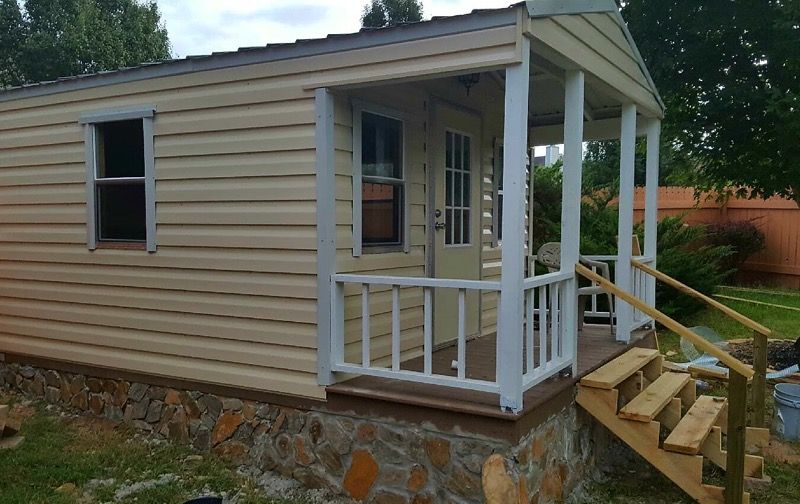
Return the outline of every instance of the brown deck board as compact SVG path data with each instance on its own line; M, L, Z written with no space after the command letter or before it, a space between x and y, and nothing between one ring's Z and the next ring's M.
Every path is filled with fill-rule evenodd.
M536 424L571 401L576 381L633 346L653 347L652 331L640 330L635 333L630 346L616 342L608 327L599 325L586 325L579 338L578 357L578 376L560 376L552 378L528 390L524 395L524 409L518 414L500 411L498 395L494 394L376 377L361 376L328 387L328 408L358 412L360 402L373 413L377 410L376 400L386 404L386 411L391 412L397 417L406 414L404 419L413 419L412 408L423 408L428 412L421 415L420 421L434 409L447 413L442 418L461 416L482 417L506 422L523 423L519 428L524 429L526 424ZM496 339L494 334L470 340L467 345L466 377L494 381L496 369L495 353ZM456 357L458 349L454 346L448 346L433 352L433 373L455 376L456 371L451 368L451 363ZM402 369L422 371L423 361L421 357L402 363ZM396 408L397 404L407 405L407 408Z

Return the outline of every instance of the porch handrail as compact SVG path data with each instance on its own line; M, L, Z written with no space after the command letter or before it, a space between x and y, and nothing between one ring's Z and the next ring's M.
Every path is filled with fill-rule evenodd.
M523 289L530 289L557 282L570 279L574 276L574 273L569 271L559 271L537 276L524 278Z
M686 327L662 312L648 305L636 297L621 289L611 282L582 265L576 264L576 272L582 276L593 281L616 296L654 319L680 336L690 341L701 350L717 358L730 369L740 375L750 379L755 375L754 370L727 352L693 332Z
M633 266L645 272L666 284L685 294L700 300L723 313L728 317L753 330L765 336L769 336L773 333L770 329L706 295L688 286L668 275L660 271L648 266L637 260L631 260Z
M334 282L355 283L373 285L390 285L416 287L445 288L480 290L500 290L500 282L494 281L441 278L397 276L364 275L362 274L335 274L331 276Z

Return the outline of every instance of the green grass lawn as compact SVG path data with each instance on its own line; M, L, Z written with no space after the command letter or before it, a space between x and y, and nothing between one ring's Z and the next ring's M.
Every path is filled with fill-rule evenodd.
M724 299L717 299L722 303L773 330L772 338L781 339L795 339L800 337L800 312L780 308ZM677 321L688 327L701 326L706 326L711 328L726 339L750 338L753 331L713 309L707 309L689 317L675 317ZM730 287L721 287L718 293L724 295L745 299L800 308L800 294L796 291L775 291L768 293L760 291L746 290ZM683 360L679 347L679 337L674 333L662 330L659 334L659 341L662 352L674 351L679 353L671 359L679 361Z
M17 448L0 451L0 501L4 504L83 504L107 502L147 504L178 504L198 496L223 493L232 496L238 495L237 504L289 504L291 502L264 497L251 481L239 475L219 458L205 453L199 461L186 458L194 453L187 448L167 443L152 443L123 428L115 428L111 424L87 418L62 417L39 406L17 406L15 413L22 416L21 433L26 439ZM115 493L132 489L131 484L153 481L163 477L162 483L120 498Z

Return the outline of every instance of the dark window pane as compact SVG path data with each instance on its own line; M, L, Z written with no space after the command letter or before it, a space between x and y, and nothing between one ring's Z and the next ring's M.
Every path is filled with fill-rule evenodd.
M462 215L463 223L462 243L466 244L470 242L470 210L464 210Z
M462 199L464 207L471 207L470 192L470 177L469 173L464 173L463 176L463 199Z
M453 193L452 189L453 185L453 174L454 172L450 170L446 170L445 189L445 205L449 206L453 206Z
M402 166L402 121L366 112L362 112L362 174L368 176L379 176L399 179L403 179Z
M454 187L453 191L454 195L454 201L453 206L462 206L462 188L463 172L454 172Z
M502 241L502 229L503 207L503 194L498 195L497 207L496 211L498 216L497 221L498 230L497 228L497 239Z
M452 229L453 223L452 210L448 208L445 213L445 244L452 244Z
M402 242L402 231L403 201L402 186L398 185L373 183L364 182L362 186L362 243L368 245L396 245Z
M145 208L145 193L143 184L130 184L126 185L105 185L97 188L99 232L98 236L100 240L142 241L146 240Z
M470 137L465 137L463 137L463 145L463 149L464 163L463 168L466 172L470 170Z
M95 125L97 136L96 146L98 150L97 156L98 168L97 174L98 178L136 177L144 177L144 155L143 122L140 118L136 120L103 123Z
M453 222L454 222L453 244L459 244L463 243L462 241L461 224L461 210L454 210Z
M454 169L462 169L462 135L454 135Z
M453 168L453 134L449 132L446 132L446 155L445 168Z

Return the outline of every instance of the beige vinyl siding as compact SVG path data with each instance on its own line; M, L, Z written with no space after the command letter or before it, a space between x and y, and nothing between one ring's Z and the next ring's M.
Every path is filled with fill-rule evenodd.
M324 389L317 385L315 122L313 89L327 82L365 82L430 75L480 66L498 68L517 59L516 26L511 26L353 51L137 81L4 102L0 102L0 352L17 353L160 375L318 398L324 398ZM86 249L84 137L77 118L84 112L136 106L155 106L154 129L158 252ZM410 252L352 257L351 114L346 102L337 97L335 126L338 270L423 276L425 260L425 197L424 152L409 164L412 227ZM403 348L410 352L420 344L421 292L403 291ZM390 292L374 294L375 357L388 354ZM415 145L423 142L424 113L408 132ZM420 114L424 102L416 97L406 105ZM348 303L348 329L355 323L353 308ZM384 106L397 102L392 96L382 96Z
M610 13L592 13L580 15L561 15L548 18L536 18L531 21L531 32L534 37L550 48L572 60L578 62L587 72L636 102L640 106L657 116L661 116L661 108L621 28Z

